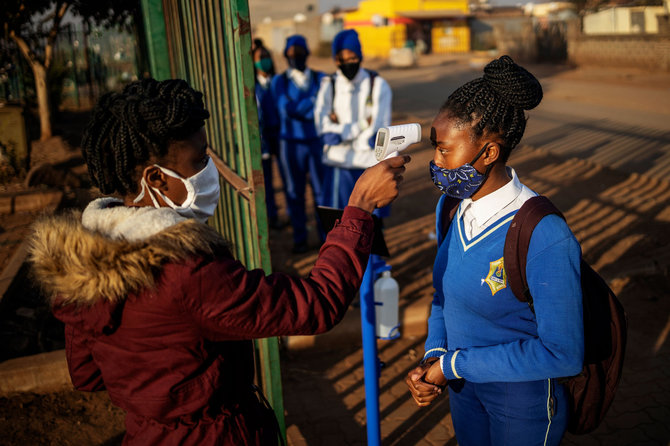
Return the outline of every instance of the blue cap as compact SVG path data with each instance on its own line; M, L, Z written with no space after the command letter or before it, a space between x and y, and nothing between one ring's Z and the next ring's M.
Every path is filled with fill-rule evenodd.
M344 49L347 49L353 52L362 60L362 53L361 46L357 32L352 29L341 31L336 35L332 43L332 55L334 59L338 52Z
M306 51L306 54L310 54L306 39L301 35L296 34L288 37L286 41L284 52L285 57L289 48L293 46L303 47Z

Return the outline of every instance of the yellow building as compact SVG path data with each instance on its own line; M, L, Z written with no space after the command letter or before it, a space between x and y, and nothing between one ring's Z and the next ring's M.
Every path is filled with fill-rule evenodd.
M468 0L364 0L359 3L358 10L345 14L344 28L356 30L360 37L364 54L368 57L388 57L391 49L414 45L427 52L440 53L466 52L470 50L470 32L467 20L469 15Z

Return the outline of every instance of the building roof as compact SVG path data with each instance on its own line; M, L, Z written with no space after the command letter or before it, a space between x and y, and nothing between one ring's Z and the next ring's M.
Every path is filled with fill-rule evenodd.
M403 11L399 11L396 13L400 16L416 20L441 19L442 18L464 18L469 17L472 15L461 10L449 9L445 9L443 10L425 10Z
M483 7L473 8L472 13L474 16L482 18L496 18L515 17L524 16L524 11L521 7L515 6L501 6L493 7L489 6L487 7Z

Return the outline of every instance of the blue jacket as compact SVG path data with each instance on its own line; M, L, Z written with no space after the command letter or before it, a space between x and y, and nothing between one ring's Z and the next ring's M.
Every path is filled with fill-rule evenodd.
M274 77L271 86L272 94L280 121L280 138L289 141L306 141L318 138L314 121L314 105L321 81L325 74L311 69L311 77L308 88L304 90L299 89L285 72Z
M278 154L279 125L279 119L272 95L270 85L265 88L257 81L255 87L255 92L257 103L261 141L262 154Z

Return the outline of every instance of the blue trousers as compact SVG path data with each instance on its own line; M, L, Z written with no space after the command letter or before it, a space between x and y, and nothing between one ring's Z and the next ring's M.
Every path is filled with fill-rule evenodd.
M275 198L275 191L273 185L273 180L272 157L262 159L262 166L264 177L264 182L266 198L266 206L268 219L271 220L278 218L278 211Z
M512 383L486 383L480 384L459 380L449 382L449 396L452 419L458 444L462 446L558 446L562 440L567 424L568 413L567 408L568 401L563 385L556 383L553 378L539 381Z
M308 173L314 197L315 207L323 204L323 196L322 185L325 169L321 161L322 157L323 146L319 139L304 141L281 140L279 151L280 168L282 170L289 215L293 229L294 244L305 243L307 238L305 202L305 196L306 182ZM325 236L317 219L321 239L325 240Z
M365 169L352 169L336 167L331 167L326 170L323 186L324 206L332 207L342 209L348 204L349 198L356 182L363 173ZM381 218L387 217L390 213L390 206L386 206L375 210L374 214Z

